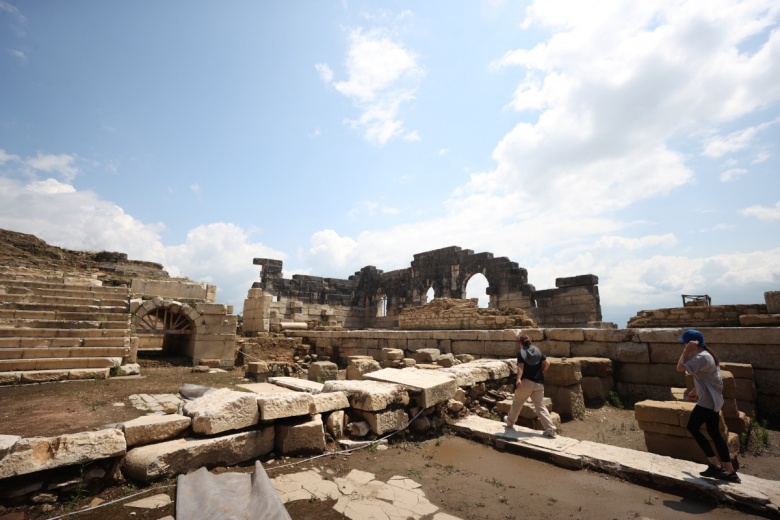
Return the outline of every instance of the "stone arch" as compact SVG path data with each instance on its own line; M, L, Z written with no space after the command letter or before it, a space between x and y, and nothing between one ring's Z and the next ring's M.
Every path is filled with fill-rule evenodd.
M163 354L192 356L195 337L205 332L205 327L202 315L191 306L172 300L158 297L140 304L132 314L132 321L135 332L139 339L139 349L144 350L145 346L151 350L161 350Z
M479 308L486 308L490 307L490 281L484 273L480 272L476 272L464 277L461 293L464 298L473 299L479 299ZM472 290L468 292L469 284L471 284ZM483 289L480 291L475 293L474 289Z

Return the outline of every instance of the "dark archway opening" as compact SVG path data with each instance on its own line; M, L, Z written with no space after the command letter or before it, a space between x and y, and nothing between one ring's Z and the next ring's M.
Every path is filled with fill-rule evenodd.
M187 365L193 363L187 354L194 334L194 325L191 319L186 316L167 307L159 307L143 316L136 325L136 333L139 339L138 358L143 359L157 359L164 358L170 363Z

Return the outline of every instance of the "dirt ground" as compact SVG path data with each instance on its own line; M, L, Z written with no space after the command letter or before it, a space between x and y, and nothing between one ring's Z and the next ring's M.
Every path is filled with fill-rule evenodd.
M501 452L478 443L447 434L434 438L411 438L399 434L390 438L390 448L385 451L361 450L346 454L335 454L280 469L276 467L300 460L263 461L269 477L315 467L332 471L335 476L343 476L354 468L372 472L383 482L395 475L408 476L421 484L427 498L448 513L463 519L492 519L549 518L594 519L684 518L706 514L708 519L736 518L745 514L687 497L676 496L673 490L656 490L634 485L606 475L587 471L570 471L545 463ZM213 374L193 373L189 367L146 364L141 377L34 385L0 387L0 435L49 436L90 430L103 425L125 421L143 414L130 405L128 396L140 393L175 393L185 383L216 387L228 387L244 381L242 372L237 370ZM643 432L638 427L632 410L606 406L588 410L585 419L562 423L561 432L564 436L645 451ZM780 481L780 431L770 426L768 445L759 455L755 443L739 456L741 473ZM0 510L0 519L9 518L32 520L55 517L85 507L96 497L85 497L52 507L30 506ZM110 518L156 519L175 514L174 507L130 515L130 510L119 504L67 517L83 520ZM293 519L333 520L347 518L332 510L333 501L299 501L286 506ZM131 484L105 489L98 498L108 500L145 491ZM147 490L151 494L167 491L175 499L175 481L155 484ZM252 464L244 468L233 468L229 471L251 471Z

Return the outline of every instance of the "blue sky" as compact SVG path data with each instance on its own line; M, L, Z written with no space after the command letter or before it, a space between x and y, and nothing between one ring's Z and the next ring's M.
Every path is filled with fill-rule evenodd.
M122 251L135 259L161 262L171 274L218 285L217 299L240 310L248 288L259 276L253 257L283 259L286 273L345 278L369 264L385 271L408 267L416 253L453 245L509 258L527 269L536 289L554 288L555 278L590 273L598 275L604 319L622 325L639 310L681 305L681 294L710 294L714 304L763 303L763 291L780 289L780 4L773 1L654 1L422 2L282 1L53 2L0 0L0 228L35 234L51 244L73 249ZM484 291L470 284L469 297Z

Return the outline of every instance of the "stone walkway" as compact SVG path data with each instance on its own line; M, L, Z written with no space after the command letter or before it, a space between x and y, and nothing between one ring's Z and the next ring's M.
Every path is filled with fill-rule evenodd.
M699 472L704 468L701 464L660 455L558 436L554 439L547 438L538 431L517 426L511 431L501 422L470 415L454 422L450 425L459 435L492 443L497 449L550 462L571 469L589 469L613 475L639 485L671 491L677 494L697 493L710 496L727 505L772 518L780 518L780 482L741 474L742 483L735 484L699 477Z

